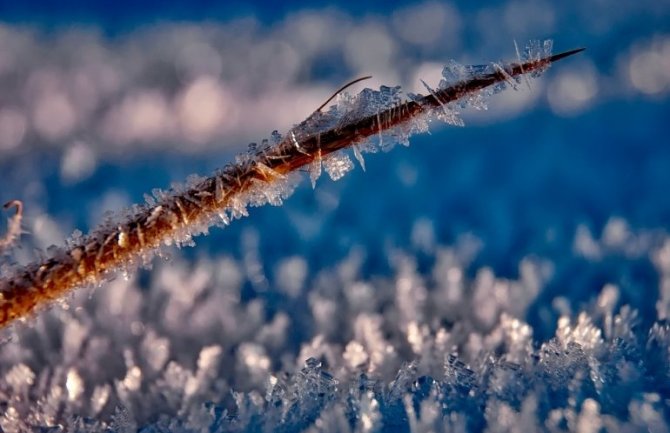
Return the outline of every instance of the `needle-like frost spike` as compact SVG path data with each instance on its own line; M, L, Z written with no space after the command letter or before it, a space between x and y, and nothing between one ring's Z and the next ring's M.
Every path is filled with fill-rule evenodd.
M14 245L17 241L21 233L21 224L23 213L23 203L18 200L13 200L4 204L3 208L8 209L15 208L16 210L15 214L8 220L8 227L5 236L0 237L0 254L2 253Z
M378 92L367 89L355 96L340 95L338 102L325 112L321 107L282 137L274 131L271 139L208 178L192 180L167 192L157 191L147 203L135 206L113 222L106 222L85 236L78 237L54 252L46 260L25 266L0 279L0 327L25 317L38 308L80 286L101 283L112 273L147 263L154 252L164 245L192 243L192 237L206 232L211 225L222 222L225 226L233 219L248 215L247 207L266 204L279 205L293 191L298 169L313 166L312 181L316 182L322 166L335 180L354 167L350 158L338 152L353 146L355 158L363 165L362 152L374 152L382 145L384 150L396 143L407 144L410 134L427 131L427 122L434 118L442 119L450 123L458 123L458 109L471 104L479 104L484 97L520 80L523 75L536 76L554 62L582 51L578 49L554 55L550 55L551 42L530 44L525 57L514 63L470 66L451 65L444 70L444 80L427 95L411 95L408 100L401 98L399 87L382 87Z

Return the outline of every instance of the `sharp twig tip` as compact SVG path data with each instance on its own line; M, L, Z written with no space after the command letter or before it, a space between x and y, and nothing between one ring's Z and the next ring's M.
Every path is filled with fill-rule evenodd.
M551 56L548 60L552 63L562 59L579 53L585 50L587 48L583 47L567 51L557 54Z

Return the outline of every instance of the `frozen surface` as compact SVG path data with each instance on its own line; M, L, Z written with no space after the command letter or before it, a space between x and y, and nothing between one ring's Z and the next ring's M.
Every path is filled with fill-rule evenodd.
M370 73L376 77L369 87L398 83L414 93L438 88L446 58L465 64L516 57L513 40L553 37L558 50L586 45L583 57L557 65L538 81L513 83L520 90L468 101L469 108L447 107L444 120L467 128L430 126L432 134L412 138L412 148L366 154L404 136L373 137L348 153L325 158L308 170L317 187L304 183L280 208L244 206L278 201L286 190L249 198L223 217L251 216L196 240L197 248L164 250L166 260L93 290L82 290L32 320L3 331L0 355L0 427L4 431L102 431L125 432L311 431L664 432L670 431L670 217L667 126L670 86L670 8L658 1L620 1L616 9L604 1L573 3L490 2L476 6L430 2L373 10L298 10L284 15L266 6L260 20L197 24L170 23L111 34L34 20L1 24L0 71L0 203L19 198L25 205L20 247L9 250L11 261L26 263L79 228L84 232L104 219L103 213L143 201L143 194L198 173L205 176L230 159L229 149L289 128L312 113L343 81ZM334 184L329 180L364 162L366 171L355 169ZM451 63L446 79L468 72ZM21 1L0 11L19 10Z
M553 336L537 337L526 318L549 282L567 271L548 260L528 256L519 263L517 278L499 277L490 267L472 268L481 243L467 236L451 247L433 245L418 264L416 245L387 252L390 271L386 276L366 277L366 260L358 249L324 269L310 269L301 258L283 258L276 272L267 277L255 254L253 235L247 235L250 249L239 259L219 254L190 263L177 258L129 280L119 279L97 290L94 297L83 291L26 325L14 325L0 355L4 378L0 388L6 406L0 424L5 432L24 431L33 426L50 426L51 431L157 431L358 431L509 430L590 431L667 431L667 406L670 360L670 329L664 319L670 314L670 235L626 232L626 244L615 241L624 221L610 220L601 238L587 241L600 255L598 259L582 257L580 245L571 261L597 267L602 260L620 260L628 254L626 245L637 244L635 259L647 262L659 281L655 312L647 318L624 302L627 290L611 283L604 286L582 307L561 296L554 299L544 320L556 325ZM582 231L574 236L577 246L587 242Z

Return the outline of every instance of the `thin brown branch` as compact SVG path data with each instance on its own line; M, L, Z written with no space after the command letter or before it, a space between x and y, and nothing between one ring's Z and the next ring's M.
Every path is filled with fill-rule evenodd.
M483 89L519 75L541 71L551 63L582 51L578 49L548 57L510 64L502 70L479 74L436 91L431 95L418 97L411 101L392 105L372 115L353 119L326 129L310 128L304 123L318 121L319 110L305 122L292 130L276 145L258 151L236 164L227 166L221 171L181 191L170 191L156 203L136 206L133 212L114 225L104 224L67 247L61 249L47 260L26 266L0 282L0 327L29 314L36 308L62 296L77 287L101 283L109 273L145 260L148 254L165 244L188 238L212 224L219 215L232 208L245 194L258 193L259 186L283 182L287 175L330 154L361 142L383 131L401 126L446 104L474 94Z

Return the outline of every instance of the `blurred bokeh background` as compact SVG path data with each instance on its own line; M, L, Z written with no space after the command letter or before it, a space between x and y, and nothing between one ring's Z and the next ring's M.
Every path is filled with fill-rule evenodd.
M553 39L555 52L586 46L586 52L557 64L530 86L492 96L488 111L466 111L464 129L432 123L431 134L411 138L412 146L366 157L367 172L358 169L336 183L323 177L314 191L306 180L282 208L254 208L250 217L197 239L197 248L174 251L179 260L194 262L211 255L262 263L270 283L245 285L242 298L265 297L286 278L302 278L360 252L362 279L393 273L392 251L403 250L415 258L419 272L428 272L439 245L461 245L471 259L463 271L472 277L484 266L503 278L519 278L523 259L531 256L551 264L546 284L524 314L538 342L554 335L557 318L592 302L606 283L620 287L620 303L633 305L646 325L665 314L657 299L670 299L649 256L670 229L670 2L666 0L493 1L477 2L331 2L318 7L306 2L69 1L0 1L0 202L18 198L26 204L25 234L13 260L27 263L52 244L62 244L75 228L86 232L102 220L105 211L115 211L144 200L143 195L193 174L207 175L274 131L284 132L301 121L347 80L369 74L374 78L352 89L400 84L406 92L424 92L420 79L436 86L446 60L474 63L516 59L515 42L521 47L530 39Z

